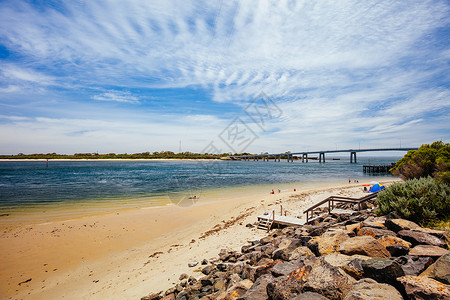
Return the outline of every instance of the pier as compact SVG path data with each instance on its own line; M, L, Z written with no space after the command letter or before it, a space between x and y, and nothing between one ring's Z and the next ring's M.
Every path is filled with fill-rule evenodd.
M404 151L417 150L417 147L400 147L398 148L379 148L357 149L330 150L320 151L291 152L279 153L269 153L250 155L242 155L230 156L230 158L234 160L251 161L249 160L257 161L261 160L264 161L268 161L271 159L276 162L280 162L282 159L286 159L287 162L293 162L295 158L298 161L300 156L303 163L308 161L308 155L314 154L318 155L318 159L320 163L325 163L325 154L330 153L350 153L350 163L357 163L357 158L356 153L363 152L373 152L396 151Z
M366 173L389 173L391 168L395 167L395 163L393 163L389 165L364 165L363 168L363 172Z

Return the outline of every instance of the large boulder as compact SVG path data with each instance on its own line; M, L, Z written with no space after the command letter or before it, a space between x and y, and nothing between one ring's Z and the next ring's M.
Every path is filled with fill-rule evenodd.
M296 261L281 263L274 266L271 270L273 276L277 277L284 276L289 274L293 271L295 270L303 264L300 260L296 260Z
M382 237L377 240L382 244L382 245L386 247L386 248L392 256L399 256L404 255L408 253L411 246L411 243L408 242L398 237L392 236L382 236Z
M340 246L340 252L347 255L352 255L357 254L364 255L372 257L390 257L390 254L384 246L374 238L370 236L358 236L356 237L350 238L344 241Z
M437 246L427 245L418 245L416 246L410 250L409 254L411 255L426 256L435 257L439 257L450 253L450 251L443 248Z
M392 286L387 284L379 283L372 279L368 278L364 278L353 284L352 288L347 294L343 300L358 300L377 299L402 300L404 299L399 292Z
M339 245L346 240L350 238L348 234L343 230L330 230L319 236L314 238L309 241L310 249L312 244L317 243L317 250L319 255L323 256L333 252L339 252Z
M409 230L417 228L420 228L420 226L414 222L403 219L387 219L385 222L385 226L389 229L395 232L397 232L403 230Z
M369 257L355 256L350 256L338 253L331 253L324 257L324 260L330 264L335 267L339 267L352 277L356 279L361 279L363 276L363 271L362 264L363 260L371 259Z
M431 277L446 284L450 284L450 254L448 254L441 257L433 264L427 268L424 272L420 274L420 276Z
M342 299L350 289L350 288L354 281L352 278L339 268L334 267L327 263L322 258L306 257L301 259L302 265L287 275L279 278L267 285L267 290L269 298L276 300L279 299L291 299L295 296L307 291L318 293L330 299Z
M423 272L424 270L432 264L434 260L430 257L424 256L417 256L405 255L407 256L402 256L396 259L396 260L401 266L406 276L407 275L411 275L416 276Z
M366 235L371 236L377 238L384 236L390 236L395 237L396 235L396 233L390 230L383 229L370 227L362 227L362 228L358 230L357 235L360 236L364 236Z
M239 299L246 300L263 300L268 299L267 291L266 288L268 283L272 281L273 281L274 277L273 276L269 274L265 274L265 275L260 276L253 284L250 289L246 291L246 293Z
M375 280L380 283L396 283L396 278L404 276L404 272L400 265L395 261L388 258L373 258L362 262L362 267L364 271L364 276Z
M427 300L446 300L450 299L450 286L442 283L430 278L417 276L405 276L397 279L402 284L404 288L406 293L410 299Z
M413 245L424 244L425 244L442 247L446 245L442 240L435 236L424 232L419 231L407 230L402 230L398 232L398 236L407 241L412 243Z

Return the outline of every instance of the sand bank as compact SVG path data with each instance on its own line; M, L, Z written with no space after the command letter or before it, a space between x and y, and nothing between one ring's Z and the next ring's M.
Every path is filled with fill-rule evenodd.
M256 217L266 211L279 210L281 203L290 216L302 215L302 211L309 206L331 195L342 195L359 197L364 195L362 183L287 191L271 195L266 190L257 195L206 202L200 201L193 206L185 207L172 206L168 207L140 208L114 211L107 214L85 217L68 220L55 220L39 224L29 220L28 224L2 225L0 229L0 296L5 299L105 299L137 299L149 293L167 289L175 283L182 272L199 278L202 274L195 268L189 268L187 264L191 261L214 258L222 248L238 249L248 241L258 239L265 235L264 230L250 229L244 225L256 222Z

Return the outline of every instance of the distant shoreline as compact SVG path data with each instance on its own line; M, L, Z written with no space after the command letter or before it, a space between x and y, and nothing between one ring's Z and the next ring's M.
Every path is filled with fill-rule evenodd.
M27 158L22 159L14 158L9 159L1 158L0 162L7 161L44 161L42 162L49 161L232 161L227 159L218 159L214 158L208 159L203 158L195 159L165 158L152 158L148 159L138 158L119 158L115 159L107 158L99 158L95 159L87 158L86 159L82 158L78 159L74 158L62 159L56 159L48 158L50 159L40 158L35 159Z

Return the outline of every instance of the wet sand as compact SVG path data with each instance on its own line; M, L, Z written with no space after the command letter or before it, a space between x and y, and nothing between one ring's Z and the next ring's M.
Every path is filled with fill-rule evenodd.
M199 261L216 257L221 248L239 249L246 241L258 239L265 235L265 231L247 228L246 224L256 222L256 217L266 211L279 210L281 204L290 216L302 215L304 209L331 195L340 195L360 197L364 195L362 183L328 186L294 191L290 190L271 195L267 189L256 195L237 197L208 202L198 201L195 205L186 207L173 206L146 208L121 209L119 206L115 211L97 215L61 220L53 220L43 223L36 222L39 218L33 220L33 216L19 222L1 223L0 230L0 297L4 299L137 299L152 292L156 292L170 288L182 272L200 278L199 266L192 268L187 267L190 261Z

